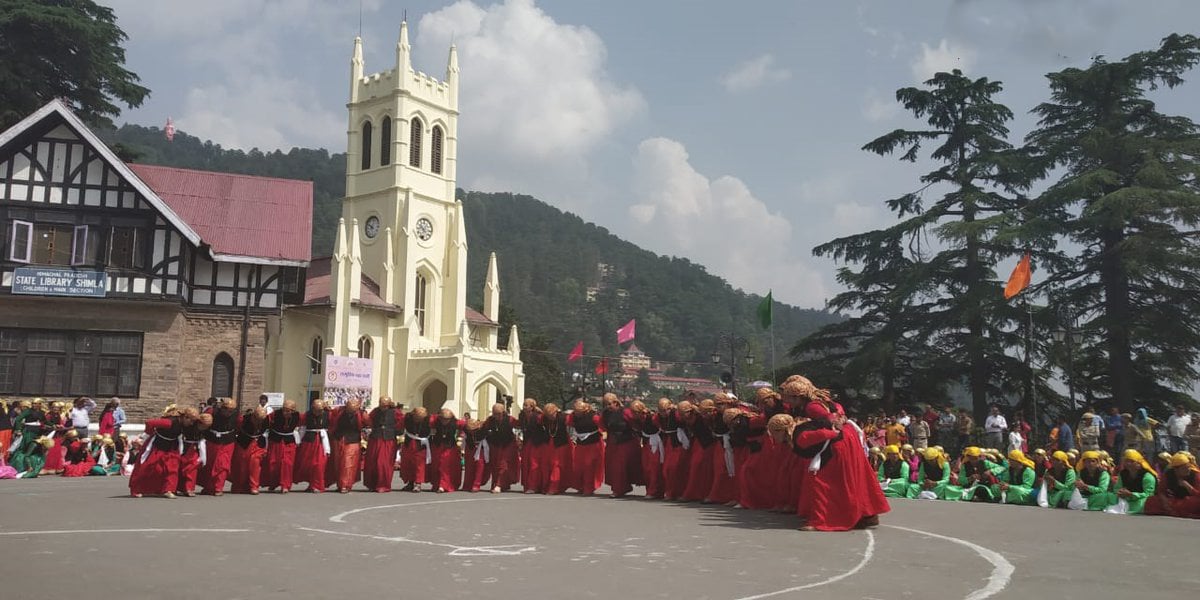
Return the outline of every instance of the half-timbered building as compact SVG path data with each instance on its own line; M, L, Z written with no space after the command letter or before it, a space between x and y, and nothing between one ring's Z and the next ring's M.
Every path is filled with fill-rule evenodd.
M310 260L312 183L124 163L60 101L55 100L0 135L0 397L120 397L134 420L171 402L194 403L210 396L238 397L263 391L268 320L280 317L282 305L303 302L304 270Z

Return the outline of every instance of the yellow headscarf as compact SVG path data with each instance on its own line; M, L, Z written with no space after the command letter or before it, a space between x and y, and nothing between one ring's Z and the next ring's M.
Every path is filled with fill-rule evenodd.
M1098 451L1090 450L1083 453L1076 465L1075 469L1077 473L1081 473L1084 469L1084 464L1088 459L1100 461L1102 457Z
M1145 471L1157 476L1156 472L1153 468L1138 450L1134 449L1126 449L1122 455L1122 459L1138 463Z
M1035 468L1035 463L1024 455L1024 454L1020 449L1014 449L1008 453L1008 459L1013 462L1019 463L1029 468Z
M973 447L968 447L964 450L963 455L969 457L980 457L982 454L982 448L971 446Z
M1184 452L1178 452L1170 457L1168 465L1172 469L1187 465L1192 472L1200 472L1200 468L1193 464L1189 455Z
M884 452L886 456L895 455L900 456L900 449L898 445L889 445L885 447Z
M945 466L947 462L945 455L941 451L934 447L925 449L923 456L927 461L936 461L939 467L941 468Z
M1060 450L1055 452L1051 455L1053 459L1062 463L1068 466L1070 465L1070 456L1065 452Z

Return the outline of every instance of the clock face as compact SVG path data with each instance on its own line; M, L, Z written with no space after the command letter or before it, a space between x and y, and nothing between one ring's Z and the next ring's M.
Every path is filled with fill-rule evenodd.
M366 221L364 227L364 233L368 239L373 239L378 235L380 228L380 219L376 216L371 216Z
M433 223L427 218L422 217L416 222L415 233L419 240L423 241L427 241L433 236Z

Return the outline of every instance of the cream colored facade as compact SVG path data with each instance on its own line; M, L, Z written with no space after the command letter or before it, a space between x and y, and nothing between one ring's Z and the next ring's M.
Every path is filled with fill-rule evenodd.
M389 395L404 405L486 414L499 395L523 399L524 383L517 327L512 328L507 349L498 349L499 284L496 256L490 256L482 314L467 309L467 248L463 206L455 199L459 72L456 50L452 45L443 82L412 69L407 24L402 24L396 50L396 69L365 75L360 38L354 41L348 110L346 195L334 254L330 260L327 303L286 308L270 334L267 381L289 398L306 399L309 388L310 354L317 339L324 353L351 357L368 348L374 364L374 397ZM321 390L322 375L312 374L312 391Z

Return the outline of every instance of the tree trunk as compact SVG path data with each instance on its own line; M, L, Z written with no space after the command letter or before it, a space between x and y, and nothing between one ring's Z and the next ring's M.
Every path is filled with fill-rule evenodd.
M1133 371L1129 323L1131 318L1128 277L1121 262L1119 246L1124 236L1121 229L1108 229L1100 232L1104 248L1101 260L1100 277L1105 296L1104 300L1105 318L1107 333L1108 361L1111 391L1114 404L1123 412L1131 412L1133 408Z

